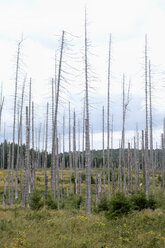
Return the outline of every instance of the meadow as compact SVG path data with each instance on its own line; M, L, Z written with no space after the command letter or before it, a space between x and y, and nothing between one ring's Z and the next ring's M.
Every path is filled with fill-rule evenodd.
M16 199L13 206L6 205L6 209L3 209L2 205L3 183L3 179L7 174L6 170L0 171L0 248L18 248L22 247L27 248L90 248L122 248L127 247L131 248L138 247L150 248L155 247L161 248L165 247L165 201L158 192L156 192L157 206L154 210L147 208L140 211L136 210L132 210L126 215L114 218L107 218L104 211L97 211L95 203L95 188L96 186L94 181L92 185L92 197L93 202L91 215L86 214L84 205L85 201L84 197L85 193L85 182L82 180L81 194L82 198L80 204L78 204L79 198L72 193L68 195L66 189L69 188L69 171L65 168L63 176L63 190L64 192L63 199L60 203L60 209L51 209L45 204L44 195L44 170L36 170L36 185L37 191L41 198L42 206L39 210L32 210L30 206L26 208L22 207L20 203L20 199ZM95 178L98 169L92 169L92 177ZM50 189L50 172L48 169L48 189Z

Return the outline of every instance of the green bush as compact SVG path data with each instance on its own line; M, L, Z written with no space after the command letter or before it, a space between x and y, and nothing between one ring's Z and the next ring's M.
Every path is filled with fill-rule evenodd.
M97 210L97 212L106 211L109 209L109 203L106 197L102 197L99 202L97 208L96 212Z
M86 177L85 173L83 172L82 171L81 176L82 182L85 181Z
M38 210L43 207L44 203L45 202L41 201L41 196L40 192L36 191L34 191L30 199L30 203L29 204L31 209L34 210Z
M140 192L136 194L131 197L132 205L133 203L133 208L134 210L138 210L140 211L146 208L148 208L148 202L146 198L146 195L144 193Z
M41 180L42 179L38 176L37 175L36 180L40 182Z
M93 176L91 176L91 184L95 184L95 180Z
M83 201L83 200L82 196L75 196L73 200L73 207L77 209L80 209L81 205Z
M136 194L131 197L133 208L134 210L138 210L140 211L144 209L149 208L153 210L156 209L157 205L157 201L155 200L153 195L150 195L148 201L145 194L146 193L140 192Z
M128 214L131 210L131 205L130 201L124 194L119 192L115 196L111 198L109 206L109 210L105 213L105 216L110 219L111 218L121 217L122 216Z
M158 204L156 200L153 195L150 195L149 197L148 204L148 208L153 209L151 210L155 210L158 206Z
M49 195L48 197L45 203L46 203L46 204L49 210L50 209L57 209L57 204Z
M71 179L72 183L75 183L75 176L73 172Z

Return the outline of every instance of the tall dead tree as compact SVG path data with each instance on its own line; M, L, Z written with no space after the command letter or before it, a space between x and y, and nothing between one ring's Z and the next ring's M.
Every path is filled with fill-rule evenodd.
M70 193L72 193L72 160L71 145L71 128L70 113L70 101L69 103L69 161L70 175Z
M112 171L112 193L114 196L115 192L115 169L113 159L113 114L112 116L111 131L111 157Z
M142 129L142 166L143 174L143 178L144 192L146 192L146 177L145 162L145 151L144 146L145 148L144 141L144 132Z
M123 100L122 98L123 102L122 107L123 108L122 125L122 134L121 145L122 159L122 163L124 170L124 192L126 192L126 169L125 152L125 126L126 114L129 102L130 85L130 82L128 88L127 97L125 94L125 75L123 74Z
M105 158L104 143L104 105L102 108L102 159L103 163L102 161L103 169L103 183L104 195L105 197Z
M53 154L58 150L57 145L56 143L55 145L55 141L57 141L57 121L58 111L59 99L60 87L61 79L62 65L63 57L64 43L64 39L65 33L63 30L62 32L61 46L60 51L60 57L58 71L57 88L56 94L55 97L55 111L53 121L53 129L52 140L53 138L52 144L56 146L53 147L52 145L53 150L52 151L53 158L52 163L51 167L52 166L53 171L55 171L55 158ZM55 173L51 176L53 176L52 181L53 195L55 199L55 183L56 185L55 178Z
M29 167L30 169L29 160L29 122L28 115L29 113L27 105L26 108L26 143L25 160L24 177L24 187L23 192L24 190L23 195L23 206L25 206L26 207L28 202L29 196L29 178L30 180L29 175L30 177L29 172Z
M153 154L153 128L152 123L153 125L152 116L152 88L151 73L151 64L149 59L149 106L150 122L150 164L152 171L152 182L153 190L153 194L155 194L155 171L154 167Z
M11 202L13 205L14 190L13 186L14 180L14 154L15 140L15 136L16 120L16 114L17 98L17 94L18 82L19 70L20 54L21 45L23 41L23 39L20 39L22 40L18 42L17 54L16 63L16 67L15 82L15 86L14 103L14 107L13 124L13 129L12 146L11 161L12 177L12 183L11 188L12 186L11 195Z
M22 121L23 109L24 97L25 85L26 81L26 77L25 77L23 82L22 91L21 101L20 114L18 126L18 139L17 154L16 169L16 187L15 196L16 200L18 198L17 189L17 183L18 175L18 171L20 164L20 146L22 127Z
M86 13L86 9L85 11L85 62L84 60L85 64L85 105L86 109L85 114L85 158L86 176L86 210L87 214L90 214L91 212L92 199L91 196L91 170L90 151L90 146L89 127L89 106L88 85L88 47L87 30L87 26Z
M162 171L162 194L164 197L165 193L165 188L164 190L165 182L165 138L164 134L165 136L164 131L162 135L161 134L161 139L162 153L162 167L161 165L162 169L161 167ZM164 120L164 125L165 123L165 118Z
M147 45L147 35L145 35L145 114L146 120L145 137L145 162L146 178L146 196L148 199L149 195L149 167L148 150L148 61L147 48L148 50Z
M48 117L49 105L47 102L47 106L46 119L46 134L45 145L45 149L44 164L44 170L45 186L45 199L47 199L48 183L47 168L47 151L48 135Z
M111 68L111 62L110 64L111 60L111 35L110 33L109 42L109 49L108 66L108 80L107 97L107 160L108 176L108 195L110 198L110 152L109 148L110 144L110 84Z
M77 194L77 158L76 143L76 119L75 112L74 110L73 121L73 158L74 170L75 176L74 189L74 193Z

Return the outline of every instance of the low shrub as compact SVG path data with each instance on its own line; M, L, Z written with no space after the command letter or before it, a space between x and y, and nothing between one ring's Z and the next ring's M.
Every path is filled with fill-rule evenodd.
M83 171L81 174L81 178L82 182L85 181L86 177L85 173Z
M148 203L146 197L146 196L143 192L139 192L139 193L133 195L131 198L132 203L133 207L134 210L138 210L140 211L146 208L148 208Z
M151 195L149 197L148 204L148 208L149 208L153 210L154 210L158 207L158 203L154 197L155 196Z
M95 180L93 176L91 176L91 184L95 184Z
M35 190L30 198L30 203L29 204L31 209L34 210L38 210L42 208L44 204L45 203L41 200L41 196L40 192L36 191Z
M99 202L96 210L97 212L106 211L109 209L109 203L106 197L102 197Z
M73 207L77 209L80 209L82 204L83 200L82 196L75 196L73 200Z
M127 198L124 194L119 192L115 196L111 198L109 206L109 210L105 213L105 216L110 219L111 218L121 217L122 216L128 214L131 210L131 204L129 198Z
M157 208L157 202L152 194L151 196L150 194L148 201L145 194L146 193L140 192L136 194L131 197L132 202L133 206L134 211L135 210L139 210L140 211L144 209L149 208L153 210Z
M37 175L36 180L40 182L41 180L42 179L38 176Z
M49 195L47 199L45 202L49 210L50 209L57 209L57 204Z

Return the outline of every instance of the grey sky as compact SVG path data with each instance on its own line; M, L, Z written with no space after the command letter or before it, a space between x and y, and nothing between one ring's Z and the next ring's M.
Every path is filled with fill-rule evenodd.
M164 81L165 61L164 63L165 51L164 47L165 41L165 37L162 30L165 22L165 5L164 1L158 0L133 0L106 0L98 1L90 0L86 1L78 0L62 1L48 0L0 0L0 79L3 83L5 99L5 104L3 114L3 122L7 123L6 133L11 133L11 129L13 105L15 62L16 48L17 42L20 38L22 33L24 33L25 40L22 47L21 57L22 61L21 65L19 85L19 98L20 96L22 81L26 73L28 81L31 76L32 78L33 99L36 107L36 122L44 120L47 100L51 103L51 79L54 75L54 55L55 51L58 47L58 41L63 29L79 38L67 35L70 44L72 44L71 49L66 55L65 62L76 67L75 76L70 76L66 74L67 83L63 82L63 86L59 119L60 125L64 109L67 111L68 102L70 99L72 110L76 109L80 118L82 115L84 79L82 75L83 67L82 59L84 19L84 7L87 6L88 18L88 27L89 35L92 46L90 50L93 55L90 55L90 63L93 73L90 81L91 91L90 89L91 115L91 124L94 128L95 148L101 147L101 111L103 104L106 111L107 67L109 33L112 32L112 57L111 96L111 112L114 116L114 129L116 132L116 137L114 134L114 142L117 146L121 125L121 97L122 75L125 72L127 84L131 79L131 100L129 106L129 110L127 114L126 129L133 133L138 121L139 129L144 128L144 55L144 36L147 32L149 43L149 56L151 60L153 72L153 83L155 91L153 92L154 122L154 127L156 131L155 141L159 139L160 131L162 127L162 119L165 113L164 106L165 102L164 97ZM65 68L66 72L70 72L70 67L66 65Z

